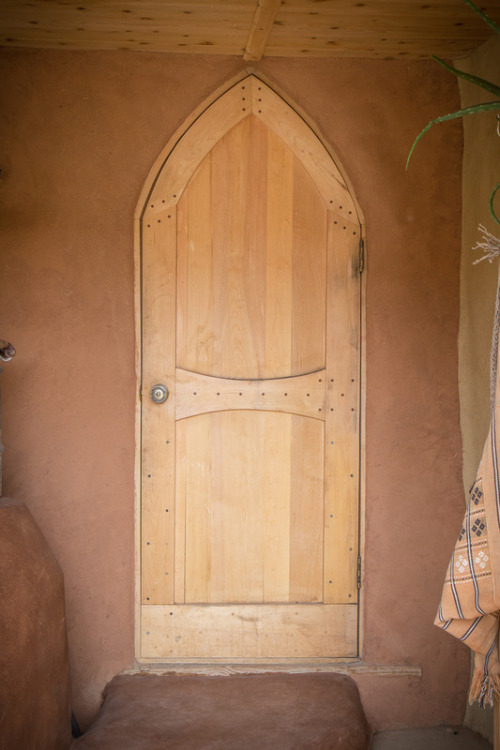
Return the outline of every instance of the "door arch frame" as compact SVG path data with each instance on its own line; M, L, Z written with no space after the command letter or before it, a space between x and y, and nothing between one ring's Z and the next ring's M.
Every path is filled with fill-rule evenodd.
M135 353L137 388L135 426L136 441L135 462L135 647L136 659L140 661L141 558L141 495L142 373L142 221L151 195L161 177L165 164L182 138L188 134L196 136L195 123L215 102L248 79L253 81L257 87L261 82L277 101L281 100L285 111L293 111L305 137L305 144L311 139L313 152L302 149L303 144L293 145L292 149L301 161L315 159L314 140L327 152L336 171L329 174L317 162L319 178L316 184L326 201L331 203L337 200L340 211L350 221L359 224L360 236L359 270L360 274L360 300L359 341L360 350L359 439L359 549L362 561L364 559L365 513L365 425L366 379L365 291L366 283L365 262L365 224L363 214L345 170L334 151L305 112L273 83L253 68L247 68L224 84L204 100L184 121L171 137L151 166L138 200L134 216L134 275L136 348ZM358 630L359 654L358 658L339 660L345 662L362 660L363 650L363 611L364 597L360 595L358 606ZM191 175L209 148L193 157L193 164L184 169ZM247 115L243 114L241 118L230 123L225 130L220 132L214 142ZM286 120L280 134L288 145ZM255 666L256 671L273 669L271 664ZM362 585L363 569L360 565L359 584ZM180 193L185 184L179 179ZM335 672L334 661L340 661L332 658L332 668ZM242 113L247 110L242 101ZM333 189L335 193L330 196L326 194ZM193 666L187 666L186 670L193 671Z

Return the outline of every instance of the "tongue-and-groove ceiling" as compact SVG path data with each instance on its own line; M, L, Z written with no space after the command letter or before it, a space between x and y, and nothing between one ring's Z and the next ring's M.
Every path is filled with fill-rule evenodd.
M121 49L184 53L206 53L241 56L246 60L258 60L262 57L349 57L395 59L428 58L431 54L453 59L466 55L495 33L461 0L56 0L0 0L0 46L63 49ZM500 0L479 1L480 5L496 22L500 21Z

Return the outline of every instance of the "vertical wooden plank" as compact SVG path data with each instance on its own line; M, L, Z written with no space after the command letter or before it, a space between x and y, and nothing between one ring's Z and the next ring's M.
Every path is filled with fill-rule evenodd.
M244 234L247 193L246 189L251 158L247 148L251 121L247 118L222 138L212 152L212 217L213 223L214 273L214 359L218 364L214 375L238 378L255 378L259 376L257 357L248 308L248 299L245 293L244 263L245 251Z
M293 437L291 447L291 462L292 480L290 504L290 602L322 602L323 588L323 511L324 507L323 486L324 423L318 420L293 415L292 419L293 427Z
M325 531L324 602L355 603L357 599L357 576L359 488L359 348L360 282L357 251L359 240L358 227L330 213L328 231L328 258L327 273L328 285L327 318L327 394L325 431Z
M178 239L177 243L178 263L177 352L177 362L179 367L210 375L212 365L213 335L213 276L211 201L211 154L203 160L178 203Z
M212 414L206 414L186 419L184 427L186 434L186 483L185 488L186 502L186 526L185 599L186 603L212 601L210 595L213 577L211 553L212 549L212 463Z
M292 299L292 260L293 232L293 194L294 186L293 155L286 145L269 130L267 165L268 176L267 191L266 324L266 359L265 378L285 377L291 375L291 321Z
M209 593L207 601L214 603L225 602L227 597L226 580L226 568L228 561L227 543L232 544L227 538L227 533L226 504L232 502L232 497L224 497L225 485L223 452L224 448L224 430L223 426L225 421L221 414L213 413L211 417L212 431L212 441L209 470L211 475L211 481L213 502L212 509L212 521L210 529L211 559L211 575Z
M311 372L325 367L325 355L326 275L326 257L327 211L315 185L300 162L295 158L294 163L293 232L293 305L292 328L292 375Z
M266 378L265 361L266 306L266 249L267 241L266 232L268 209L267 201L268 187L267 155L268 149L267 135L268 130L263 123L251 115L248 119L248 141L244 150L243 158L248 159L247 174L245 189L243 224L243 239L241 261L243 270L242 285L242 292L251 326L252 343L256 359L256 378Z
M223 494L220 500L224 504L225 568L225 601L258 602L263 601L263 546L262 525L264 521L262 514L262 482L260 456L259 414L252 412L236 411L222 413L220 417L222 449L220 453L220 470L223 476Z
M288 414L260 413L261 425L260 454L259 458L262 472L261 484L263 531L263 570L264 576L262 602L289 602L290 590L290 580L289 563L292 541L290 537L290 508L291 474L293 466L290 444L292 432L293 416Z
M210 372L212 360L212 340L213 298L211 222L211 155L208 154L193 175L179 201L177 216L177 364L188 369L201 372ZM176 459L178 463L175 568L175 587L176 601L203 601L209 572L209 550L206 537L201 532L205 512L201 517L196 505L193 512L193 497L204 496L204 488L197 487L201 481L193 464L192 453L197 447L202 450L204 433L199 431L204 422L194 424L190 419L177 424L178 435L181 441L177 446ZM193 518L200 522L190 524Z
M187 472L186 425L189 420L178 420L175 426L175 460L176 464L175 515L175 540L174 563L174 603L185 604L186 546L186 492Z
M176 213L177 226L176 231L176 349L176 366L188 369L190 364L188 342L188 292L189 276L188 272L189 248L188 208L185 192L177 204Z
M175 284L176 264L176 224L175 209L152 215L153 204L145 214L142 227L143 241L149 249L143 255L142 271L143 277L143 339L142 410L142 602L150 604L170 603L173 599L175 437L174 421L175 397L175 318L176 292ZM157 383L164 383L170 391L170 398L164 404L155 404L149 397L150 389Z

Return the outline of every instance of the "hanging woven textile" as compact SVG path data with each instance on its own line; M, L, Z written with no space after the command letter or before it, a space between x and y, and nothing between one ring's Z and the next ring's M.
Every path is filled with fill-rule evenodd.
M500 324L500 276L497 291L491 358L491 423L476 478L472 487L460 534L456 543L447 572L435 624L462 641L475 652L475 667L469 695L469 702L477 701L483 706L492 704L495 695L500 696L500 665L498 648L500 596L500 395L498 357L498 335Z

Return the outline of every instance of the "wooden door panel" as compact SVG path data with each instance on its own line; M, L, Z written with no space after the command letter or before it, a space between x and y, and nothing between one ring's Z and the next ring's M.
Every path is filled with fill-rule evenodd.
M185 529L178 532L185 535L185 578L184 599L175 597L178 603L279 602L317 602L322 600L323 573L322 564L323 512L323 423L318 420L275 412L229 411L202 415L178 422L179 443L187 448L181 459L185 464L186 486L178 488L178 502L185 505Z
M178 287L179 321L177 336L177 361L180 368L217 377L252 379L271 379L311 372L323 368L325 361L326 247L327 211L313 182L289 147L255 117L249 116L227 133L202 162L179 201L177 220Z
M176 142L157 174L140 216L143 340L142 383L141 614L140 658L151 660L307 658L354 657L357 647L357 583L359 500L360 285L358 263L359 227L352 198L330 155L298 115L263 83L251 76L215 102ZM158 382L169 388L169 398L164 404L152 404L148 390Z
M186 603L210 603L288 601L288 573L287 569L289 544L287 533L289 526L289 479L290 459L286 435L290 430L290 415L233 411L201 416L186 421L186 430L197 420L211 421L212 452L207 463L203 463L194 441L187 441L191 446L187 456L188 470L205 475L210 488L208 492L186 498L186 586ZM199 545L208 549L208 558L201 568L193 564L192 556ZM273 534L277 537L275 565L269 564L268 554ZM200 508L207 506L210 502L205 523L196 524ZM277 439L280 430L284 433L282 442Z

